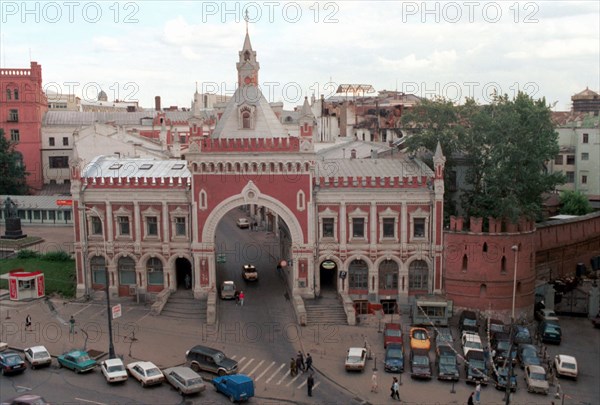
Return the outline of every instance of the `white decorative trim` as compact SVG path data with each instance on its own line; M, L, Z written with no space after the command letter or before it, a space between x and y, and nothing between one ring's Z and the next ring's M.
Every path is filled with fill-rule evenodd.
M428 241L430 238L429 231L430 213L423 210L419 207L416 211L410 213L409 218L410 227L409 234L409 242L416 241ZM424 237L418 237L414 235L414 219L424 219Z
M319 239L324 242L338 242L338 212L330 209L328 206L326 209L318 213L318 219ZM327 237L323 235L323 221L326 217L334 220L334 227L333 229L334 233L334 237Z
M199 209L202 210L206 210L208 206L208 195L204 189L201 189L199 193Z
M296 197L297 203L297 207L296 207L298 211L304 211L306 208L306 198L305 194L303 190L299 190L297 193L297 199Z
M385 210L378 213L379 231L380 238L379 238L381 242L388 242L392 241L398 243L399 241L399 221L400 213L394 210L389 207L388 206ZM384 236L383 225L384 219L388 219L390 218L394 220L394 234L392 237L388 237Z
M357 207L352 212L348 212L347 216L348 220L348 230L349 228L348 238L349 242L367 242L368 238L369 220L368 221L369 216L368 212L364 211ZM361 218L364 220L363 229L363 237L355 237L353 227L353 220Z

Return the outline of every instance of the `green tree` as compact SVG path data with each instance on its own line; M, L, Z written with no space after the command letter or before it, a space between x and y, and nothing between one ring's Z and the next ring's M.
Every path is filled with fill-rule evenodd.
M6 139L4 135L4 131L0 128L0 195L24 195L29 193L29 188L26 183L26 176L28 175L22 162L21 154L15 150L15 144Z
M561 192L560 197L561 208L560 209L560 213L566 215L584 215L592 212L593 209L589 201L586 196L582 193L578 191L570 191L569 190Z

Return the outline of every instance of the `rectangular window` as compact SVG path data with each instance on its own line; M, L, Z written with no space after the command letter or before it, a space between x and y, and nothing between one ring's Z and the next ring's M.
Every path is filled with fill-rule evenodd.
M394 238L395 236L395 219L393 218L383 218L383 238Z
M585 152L582 152L581 155L581 159L582 161L586 160L585 161L589 160L589 153Z
M71 220L71 211L64 211L64 218L65 222L67 222Z
M50 156L49 159L49 167L52 169L58 169L67 168L69 167L69 163L68 156Z
M334 238L335 236L334 230L335 222L334 218L323 218L322 227L322 237L327 238Z
M350 272L349 277L349 289L368 289L368 275L367 271L356 271L354 272Z
M41 219L41 215L40 210L34 210L33 213L33 219L35 220L39 220Z
M147 236L157 236L158 234L158 223L157 218L156 216L146 217L147 232Z
M365 236L365 219L363 218L353 218L352 221L352 237L355 238L364 238Z
M176 217L175 220L175 235L178 236L185 236L187 235L186 230L186 218L184 217Z
M555 164L558 165L562 165L563 163L563 155L557 155L555 158Z
M567 171L566 174L566 182L569 183L574 183L575 181L575 173L572 171Z
M414 227L413 236L417 238L424 238L425 236L425 219L423 218L415 218L414 221Z
M130 228L129 217L125 216L118 216L117 218L119 230L119 234L125 236L129 236L130 234Z
M56 215L55 211L48 211L48 219L52 221L55 221L56 217Z
M49 146L55 146L55 138L53 137L49 137Z
M19 129L11 129L10 131L11 141L15 142L19 142L20 140L20 134Z
M587 184L587 175L582 175L581 179L581 183L583 184Z
M104 267L105 266L101 266L92 264L93 283L96 284L105 285L106 283L106 271Z
M9 112L8 121L11 122L17 122L19 121L19 117L18 110L16 109L10 109Z
M575 163L575 155L567 155L566 162L567 165L574 165Z
M582 136L582 143L586 144L589 143L589 134L587 133L583 133Z
M69 144L69 138L67 137L63 137L63 146L68 146Z
M103 234L102 227L102 223L100 218L96 216L92 216L91 219L91 234L94 235L101 235Z

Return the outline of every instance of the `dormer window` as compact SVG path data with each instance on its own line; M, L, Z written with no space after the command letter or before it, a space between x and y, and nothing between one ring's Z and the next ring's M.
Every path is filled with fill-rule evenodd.
M243 129L250 129L251 127L250 117L250 113L248 112L243 112L242 115L242 124Z
M239 109L239 113L240 127L242 129L253 129L254 124L253 121L253 108L249 106L244 106Z
M245 51L244 54L244 59L245 61L249 61L250 59L250 53L249 51Z

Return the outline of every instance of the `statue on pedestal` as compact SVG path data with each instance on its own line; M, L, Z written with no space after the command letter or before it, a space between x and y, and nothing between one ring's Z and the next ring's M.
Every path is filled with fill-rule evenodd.
M5 234L0 237L2 239L21 239L26 237L27 235L23 234L21 227L21 221L19 217L18 218L17 206L13 200L8 196L4 201L4 216L6 225L5 230Z

